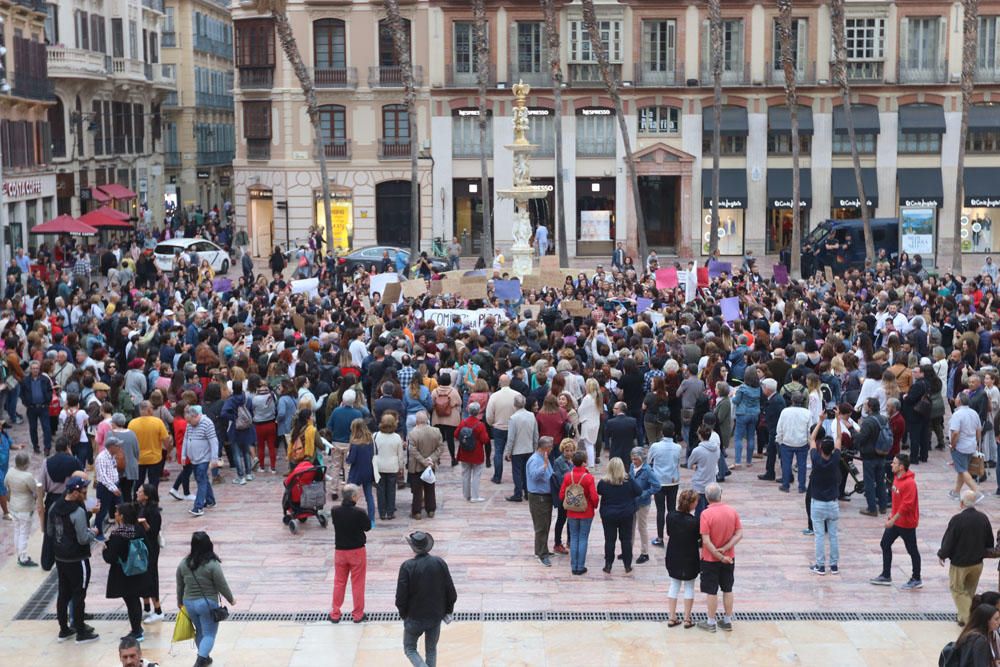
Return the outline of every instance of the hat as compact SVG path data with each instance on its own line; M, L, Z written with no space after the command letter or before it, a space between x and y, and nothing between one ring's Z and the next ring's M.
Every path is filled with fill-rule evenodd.
M83 477L79 477L73 476L68 479L65 484L65 488L66 492L73 492L86 487L89 486L89 480Z
M136 358L129 362L128 367L130 369L140 369L144 367L145 361L141 358Z
M199 307L195 310L196 314L207 314L208 310L203 307Z
M110 387L106 384L102 382L95 382L92 388L95 392L98 391L110 391Z
M163 316L166 317L171 317L174 315L174 311L170 309L167 309L163 311Z
M430 534L422 531L415 531L406 537L407 542L416 555L423 554L430 552L434 544L434 539Z

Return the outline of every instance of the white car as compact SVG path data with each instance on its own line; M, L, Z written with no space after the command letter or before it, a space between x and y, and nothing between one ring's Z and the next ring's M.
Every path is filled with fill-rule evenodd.
M174 257L178 254L189 255L192 249L197 253L199 267L202 260L207 260L214 271L221 274L226 274L230 266L229 253L211 241L195 238L178 238L163 241L156 245L154 252L155 264L161 271L172 271Z

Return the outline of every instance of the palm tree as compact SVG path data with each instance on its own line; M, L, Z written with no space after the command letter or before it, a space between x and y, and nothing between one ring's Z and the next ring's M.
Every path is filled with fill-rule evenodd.
M831 0L830 7L835 56L833 64L833 75L841 90L842 100L853 164L857 191L861 208L867 260L874 265L875 253L869 210L863 185L859 153L857 147L850 97L850 87L847 72L847 54L845 34L844 0Z
M555 237L560 267L565 268L569 266L565 216L563 172L562 139L562 114L561 91L563 80L561 67L559 25L554 0L542 0L544 14L546 38L554 101L555 164L556 168L555 189L556 208Z
M713 84L713 108L714 126L712 136L712 155L713 159L711 191L712 192L711 215L712 223L710 228L709 251L709 256L713 258L718 248L718 232L720 220L719 210L720 188L720 154L722 103L722 89L721 84L723 43L722 34L721 0L708 0L708 6L710 27L711 65Z
M801 278L800 175L800 157L798 111L796 80L796 65L793 55L792 14L792 0L778 0L779 18L779 29L781 41L781 58L785 81L786 95L786 103L789 109L792 152L792 206L793 220L791 244L791 264L790 271L793 279Z
M974 78L977 56L978 0L963 0L963 43L961 81L960 85L961 95L961 118L956 186L955 222L952 252L952 261L955 266L961 267L961 222L964 197L964 164L968 131L968 114L972 99L974 84Z
M588 33L591 50L596 57L605 87L614 104L624 148L626 167L633 195L637 227L637 238L640 263L645 261L647 246L645 224L632 149L627 127L621 96L619 92L617 77L611 70L607 51L602 40L596 18L593 0L582 0L583 10L583 19Z
M487 99L489 44L488 39L485 0L474 0L473 6L474 24L474 32L476 40L476 58L478 93L478 121L480 140L480 149L481 187L483 207L482 216L482 256L486 265L490 265L493 257L493 235L491 215L492 203L492 194L490 189L487 162L487 141L492 142L492 137L487 136Z
M307 114L313 128L315 149L320 165L321 186L323 195L325 219L326 223L325 236L328 251L334 247L331 210L331 198L325 148L319 111L317 104L314 83L308 69L304 63L286 12L286 0L256 0L256 12L263 14L270 14L274 21L279 43L299 83L305 98Z
M410 35L401 16L399 0L385 0L388 27L392 38L395 56L399 67L404 88L403 100L407 110L410 146L411 187L410 192L410 254L411 262L415 262L419 253L420 233L419 200L418 141L416 110L416 89L410 53Z

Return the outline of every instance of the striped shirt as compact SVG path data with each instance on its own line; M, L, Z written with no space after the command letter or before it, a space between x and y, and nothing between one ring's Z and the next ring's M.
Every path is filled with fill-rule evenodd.
M193 425L189 423L185 431L182 452L182 459L186 458L193 464L208 463L218 452L218 440L215 426L211 419L202 415L197 423Z

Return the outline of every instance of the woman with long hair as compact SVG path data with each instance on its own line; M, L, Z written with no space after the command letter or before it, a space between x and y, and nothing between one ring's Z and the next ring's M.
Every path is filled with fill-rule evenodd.
M377 434L368 437L374 444L376 461L375 465L379 475L377 482L377 499L379 512L384 515L383 519L390 520L395 519L397 479L404 469L405 461L405 449L403 441L397 431L398 423L396 415L390 411L382 415Z
M356 418L351 422L350 447L346 459L346 463L349 467L347 482L361 487L365 496L367 512L371 527L375 527L375 504L372 491L373 484L378 480L373 463L375 455L372 435L367 426L364 419ZM387 519L383 506L379 503L380 519Z
M599 436L603 406L600 385L594 378L589 378L586 382L586 392L580 403L578 411L580 422L579 426L580 440L584 450L587 454L588 466L595 466L598 462L595 455L595 445Z
M692 612L694 596L694 583L700 571L700 531L698 522L693 513L698 501L698 495L692 489L685 489L678 498L676 511L671 511L666 517L666 529L668 537L665 560L670 584L667 595L668 603L668 627L675 627L681 624L676 615L677 599L683 586L684 591L683 614L683 622L686 629L693 627Z
M810 373L806 378L807 400L807 405L810 415L810 427L820 422L825 408L823 398L821 387L821 380L818 374Z
M219 624L214 613L220 606L218 601L221 594L230 604L235 606L236 602L227 582L221 565L221 559L215 554L212 542L208 534L202 531L192 533L190 553L178 564L176 576L177 584L176 596L192 621L196 633L195 640L198 656L194 667L206 667L211 664L210 654L215 642Z
M981 602L977 606L973 606L968 620L952 647L953 655L959 656L957 661L950 660L940 663L949 665L956 664L962 667L995 667L995 658L992 648L993 638L1000 627L1000 612L996 605Z
M149 483L145 483L136 491L136 502L138 506L138 523L145 529L145 538L149 558L147 570L149 575L148 587L143 593L143 611L145 615L142 622L147 624L162 621L164 617L161 609L159 589L158 563L161 549L160 538L162 527L162 520L157 487Z
M293 470L296 465L304 460L316 460L318 456L316 449L316 437L317 431L314 414L310 408L300 409L295 415L290 433L286 454L289 470Z
M430 390L423 384L423 378L420 373L414 372L404 394L403 401L406 414L406 433L410 432L414 428L416 421L416 414L421 411L431 412L432 408L432 402Z
M669 403L664 378L659 376L653 376L650 391L646 396L643 402L643 424L646 435L646 442L651 443L658 442L662 437L662 423L669 419Z
M751 366L744 371L743 382L737 389L732 400L735 422L733 442L735 450L735 464L729 468L739 468L742 464L742 455L745 451L747 469L751 468L755 445L756 432L761 408L761 400L760 379L755 367Z
M632 571L632 529L636 508L636 499L642 494L642 490L636 481L628 476L623 461L617 457L612 457L609 462L604 477L597 484L596 490L600 499L600 514L605 536L604 561L604 573L609 574L615 559L615 547L616 541L620 543L623 562L626 574Z
M148 568L140 573L128 573L124 570L130 555L131 544L133 540L145 541L146 535L144 527L138 523L138 509L135 503L125 503L117 506L115 513L115 526L109 533L102 554L103 559L109 566L106 588L107 599L121 598L125 604L131 629L127 636L139 641L143 641L141 594L149 588L150 574Z

